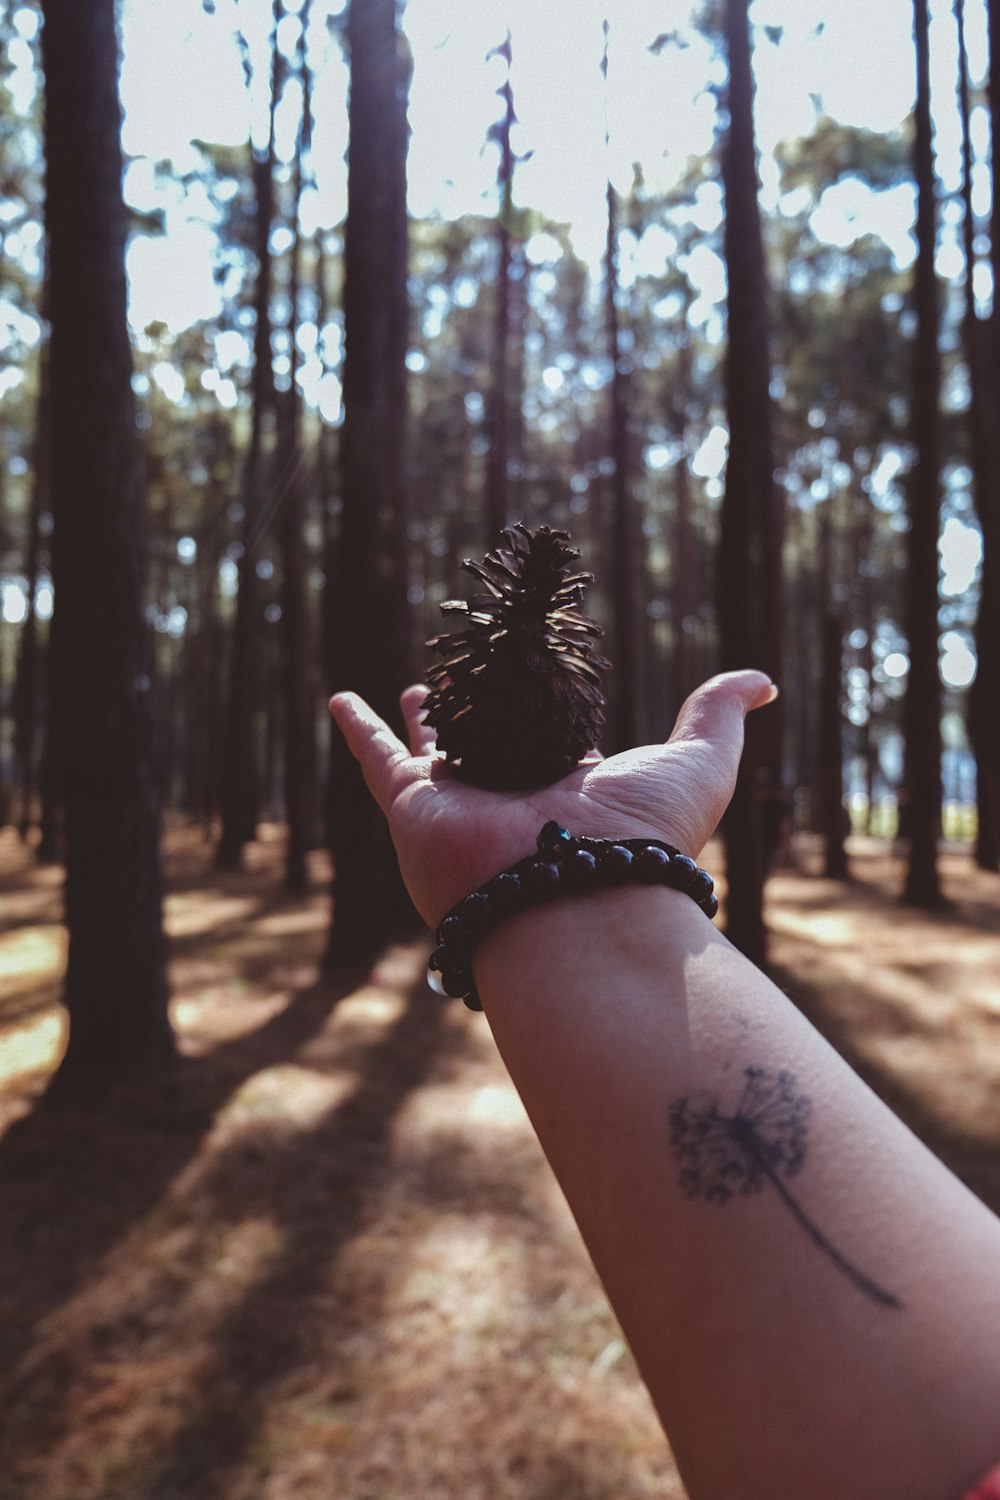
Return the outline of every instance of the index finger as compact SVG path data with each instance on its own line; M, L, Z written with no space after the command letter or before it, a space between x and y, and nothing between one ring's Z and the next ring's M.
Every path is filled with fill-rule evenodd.
M352 753L359 762L367 784L383 813L387 815L398 786L398 772L410 759L408 751L391 729L362 697L352 692L337 693L330 701L329 708Z

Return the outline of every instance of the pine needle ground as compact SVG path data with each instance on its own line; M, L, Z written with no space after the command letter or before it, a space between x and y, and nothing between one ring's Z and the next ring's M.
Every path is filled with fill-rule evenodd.
M0 1315L3 1319L0 1500L620 1500L681 1500L683 1494L642 1386L482 1020L424 990L422 945L389 950L371 971L317 978L327 919L324 860L314 857L310 898L295 903L281 894L281 832L267 827L244 875L217 877L198 833L176 826L168 835L175 1016L185 1061L176 1086L125 1100L101 1122L53 1120L31 1110L59 1050L59 872L34 870L10 831L0 835L0 1123ZM900 869L883 844L854 843L855 885L834 885L808 873L816 855L805 840L796 849L801 868L775 875L769 897L777 977L868 1078L996 1209L1000 1202L1000 878L976 873L964 854L944 857L952 914L931 919L895 905Z

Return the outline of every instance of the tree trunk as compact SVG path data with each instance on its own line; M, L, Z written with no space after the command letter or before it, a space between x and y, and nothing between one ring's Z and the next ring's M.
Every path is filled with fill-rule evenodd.
M977 670L969 701L969 734L977 765L977 823L976 860L981 869L1000 869L1000 556L1000 467L995 426L989 419L996 403L990 399L991 389L987 325L977 317L973 279L975 264L975 226L972 198L972 157L968 71L964 32L964 0L954 0L958 34L959 88L963 165L962 184L965 267L963 338L970 385L970 437L975 499L983 540L980 598L975 635ZM1000 212L994 226L1000 230Z
M678 365L677 387L669 403L671 431L679 452L674 472L675 504L671 554L672 611L674 620L673 651L670 674L674 716L695 684L688 637L696 605L692 598L692 584L694 576L691 483L688 455L688 403L690 399L692 379L692 354L690 336L687 326L690 298L685 297L677 351Z
M256 207L254 248L257 270L254 298L255 319L251 425L243 488L243 539L239 567L221 781L222 830L216 857L218 869L233 870L242 867L244 845L255 837L260 792L256 724L262 693L259 586L257 576L258 548L267 524L266 507L271 464L265 443L265 426L274 412L275 400L271 340L272 271L269 245L274 212L274 127L278 88L279 53L273 29L269 139L266 151L260 156L250 147Z
M779 678L781 649L781 541L772 452L768 296L759 211L753 116L753 84L747 0L726 0L726 28L729 74L729 126L722 157L726 209L725 252L728 280L728 334L726 360L729 450L718 553L717 594L722 669L755 667ZM781 796L781 718L776 705L748 720L746 744L736 790L723 826L728 883L727 936L758 965L767 958L762 904L765 866L761 821L762 798Z
M142 493L126 314L125 239L114 0L45 0L43 39L46 97L47 222L51 284L51 475L54 519L53 740L60 758L60 786L66 813L68 964L64 997L70 1020L69 1045L50 1094L64 1100L100 1100L114 1085L156 1076L173 1057L162 924L158 806L141 583Z
M938 551L940 510L938 296L934 262L936 247L936 215L930 107L928 21L928 0L913 0L917 66L914 161L917 190L917 257L915 275L917 326L913 371L912 440L917 456L909 487L910 526L907 536L907 567L905 583L905 615L910 663L904 707L905 763L904 780L910 847L903 899L909 904L930 909L942 903L937 864L942 805L940 697L938 654Z
M616 193L609 179L606 190L607 210L607 231L605 255L605 322L608 354L611 367L609 436L612 467L612 570L614 666L610 749L619 751L632 748L641 742L639 692L640 670L639 606L642 594L640 583L641 571L634 502L631 490L628 420L628 368L621 347L618 301L618 233Z
M497 266L495 294L492 383L489 413L489 448L486 472L486 509L487 547L495 546L508 519L509 401L509 354L511 319L511 287L512 241L511 229L513 176L515 161L511 141L511 129L516 119L510 78L511 44L509 31L505 42L492 53L505 59L508 71L505 81L497 92L503 101L504 111L495 133L500 152L497 180L500 198L497 220Z
M298 370L297 344L302 245L299 211L302 193L305 121L309 105L309 78L304 48L310 3L303 5L299 65L303 89L303 113L296 139L292 178L292 202L289 213L293 233L288 290L289 388L279 408L279 471L282 487L281 516L284 724L283 788L288 837L285 883L289 892L302 893L308 889L307 853L312 846L312 814L314 802L309 776L314 757L308 751L313 719L308 698L309 622L304 536L305 500L302 480L301 409L296 381Z
M843 880L849 877L845 844L845 824L843 758L842 663L843 621L836 607L835 541L832 522L827 509L833 502L827 500L821 520L820 561L820 595L823 611L821 623L821 667L816 780L819 796L819 821L824 843L824 875L830 879Z
M38 705L41 676L41 657L38 622L35 606L37 588L42 514L49 509L49 462L50 444L49 421L49 353L47 336L43 334L39 360L33 460L33 478L27 550L25 561L28 611L22 631L17 663L15 691L15 750L16 780L20 791L19 830L22 840L27 841L34 816L35 784L39 719ZM46 323L51 318L47 272L42 297L42 315Z
M385 716L398 723L398 695L409 676L406 581L403 571L402 447L405 416L406 284L406 70L398 27L396 0L353 0L347 17L351 73L348 167L348 214L345 231L343 422L341 433L342 511L335 565L328 577L327 652L333 690L359 691ZM401 925L398 871L383 821L340 734L332 737L328 813L334 868L334 908L328 962L345 962L371 957Z
M987 86L991 128L995 142L999 133L995 122L1000 121L1000 0L987 0L989 56L989 70ZM991 157L992 206L990 249L994 288L1000 287L1000 151L993 149ZM990 322L993 348L994 405L1000 398L1000 316L995 305Z

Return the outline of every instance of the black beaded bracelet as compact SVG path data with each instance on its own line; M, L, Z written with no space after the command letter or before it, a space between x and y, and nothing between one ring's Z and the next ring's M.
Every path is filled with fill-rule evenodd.
M690 858L668 843L650 838L611 840L572 836L554 821L548 821L539 832L536 851L467 896L444 917L435 934L436 947L429 960L428 983L438 993L460 998L471 1010L482 1010L471 971L472 954L479 942L505 918L560 896L633 883L661 884L689 895L710 919L719 910L711 876Z

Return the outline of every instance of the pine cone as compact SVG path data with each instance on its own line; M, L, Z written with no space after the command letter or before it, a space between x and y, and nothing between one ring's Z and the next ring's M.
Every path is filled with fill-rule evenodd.
M437 731L437 745L466 779L486 789L522 789L550 784L566 775L598 741L605 719L599 674L611 664L594 653L594 643L604 632L578 611L592 574L570 571L581 554L569 545L568 533L544 526L533 532L519 521L502 532L502 543L479 563L467 560L462 565L486 590L467 599L443 603L442 612L464 615L466 629L436 636L427 644L444 658L427 673L431 691L424 705L426 721Z

